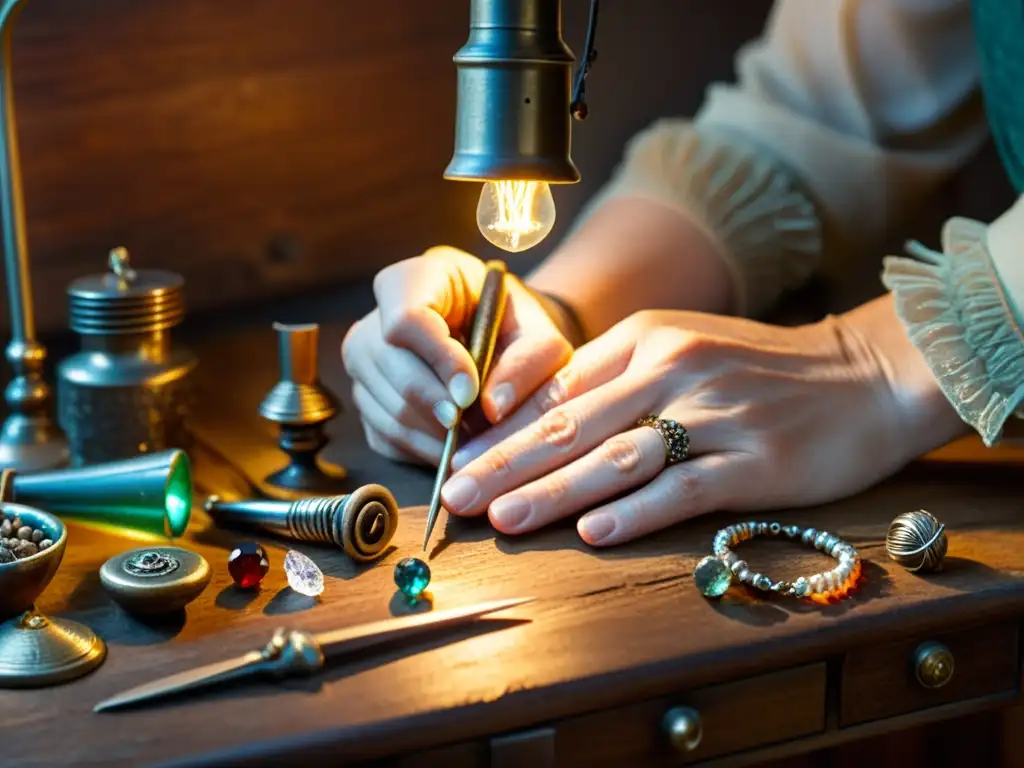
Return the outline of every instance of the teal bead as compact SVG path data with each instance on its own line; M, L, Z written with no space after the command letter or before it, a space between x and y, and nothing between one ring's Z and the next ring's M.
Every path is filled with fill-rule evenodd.
M414 558L404 558L396 565L394 573L394 580L400 591L412 600L418 598L430 583L431 575L429 567L424 561Z
M732 573L729 567L719 558L712 556L707 556L700 561L694 571L694 582L705 597L714 598L722 596L730 588L732 581Z

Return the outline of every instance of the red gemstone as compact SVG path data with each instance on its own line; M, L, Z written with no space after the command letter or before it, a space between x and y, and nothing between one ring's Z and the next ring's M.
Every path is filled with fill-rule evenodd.
M260 584L270 568L266 552L261 546L253 542L245 542L238 545L229 556L228 567L231 576L236 585L243 588L251 588Z

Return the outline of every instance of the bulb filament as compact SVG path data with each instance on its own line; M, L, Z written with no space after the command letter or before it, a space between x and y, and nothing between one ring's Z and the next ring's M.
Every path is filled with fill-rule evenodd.
M521 238L538 230L544 225L533 218L534 199L538 191L538 181L502 180L493 183L497 206L495 221L487 226L509 241L513 250L518 250Z

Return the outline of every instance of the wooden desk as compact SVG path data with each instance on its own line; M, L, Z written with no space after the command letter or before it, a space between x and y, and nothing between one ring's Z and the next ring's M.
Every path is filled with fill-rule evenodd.
M108 640L110 657L97 672L68 686L0 694L0 765L260 765L545 766L722 765L752 764L1014 702L1020 693L1020 627L1024 612L1024 522L1020 468L919 470L858 497L823 508L779 513L771 518L831 530L855 544L866 558L868 584L851 602L823 608L735 595L710 603L694 589L691 573L727 516L701 519L614 551L589 551L569 525L521 538L497 537L484 520L451 525L449 545L432 560L434 605L444 607L503 597L535 595L539 601L487 622L486 627L337 664L313 679L279 684L248 684L142 710L93 715L94 703L131 685L260 646L280 624L316 630L378 619L406 609L396 596L391 569L401 556L419 554L431 473L387 463L366 450L351 408L334 425L329 457L349 467L353 484L382 481L406 507L391 554L374 566L357 568L335 551L298 546L321 565L329 583L319 603L288 591L281 562L289 544L265 537L273 568L260 592L247 596L231 586L225 561L232 544L246 536L213 529L199 510L183 544L202 553L214 565L214 581L183 617L165 624L143 625L117 608L100 588L96 570L110 555L139 544L72 525L67 557L39 607L83 620ZM254 331L240 330L199 346L203 373L202 435L251 474L260 475L280 464L271 428L256 416L256 405L276 379L274 337L266 325ZM950 543L946 572L926 579L908 574L887 559L882 543L888 522L901 511L927 507L948 524ZM909 657L926 639L944 642L954 653L957 671L948 687L926 692L914 681ZM691 755L674 754L660 732L662 715L677 703L699 711L705 738ZM780 543L751 549L749 559L783 578L817 568L820 555ZM327 382L347 398L337 352L343 326L324 326L321 365ZM204 449L194 455L200 483L219 488L233 476Z

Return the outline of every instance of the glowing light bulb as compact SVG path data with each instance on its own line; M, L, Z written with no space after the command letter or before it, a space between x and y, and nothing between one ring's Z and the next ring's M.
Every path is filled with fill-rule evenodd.
M538 181L503 180L486 182L483 186L477 208L477 223L480 231L487 240L497 247L510 252L518 252L526 250L541 242L552 230L556 216L555 205L549 184Z

